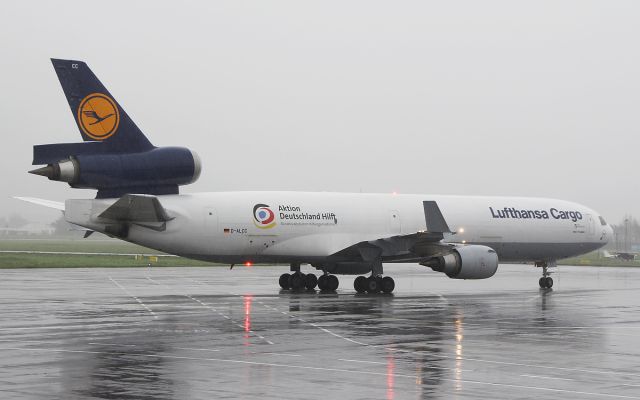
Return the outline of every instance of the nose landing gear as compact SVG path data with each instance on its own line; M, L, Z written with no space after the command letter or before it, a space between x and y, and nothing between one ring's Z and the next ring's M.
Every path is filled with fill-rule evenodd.
M551 289L553 286L553 280L550 276L552 272L548 269L557 266L556 261L551 261L547 262L535 262L536 267L542 267L542 276L539 280L539 285L541 289Z

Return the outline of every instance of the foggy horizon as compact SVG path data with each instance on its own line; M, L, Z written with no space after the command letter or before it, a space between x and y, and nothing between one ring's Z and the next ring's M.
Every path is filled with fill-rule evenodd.
M60 201L70 198L93 198L96 191L72 189L66 184L31 175L32 145L82 141L49 58L84 60L155 146L180 145L198 152L204 169L197 183L181 187L181 192L268 190L363 192L545 197L576 201L599 212L611 223L619 223L625 214L640 216L635 158L638 146L640 63L637 45L640 4L633 2L498 2L414 3L354 2L350 3L246 2L185 3L155 2L116 3L116 8L76 1L60 4L36 1L8 3L0 17L3 101L0 110L6 139L1 159L5 184L0 196L1 218L17 213L31 220L54 221L60 212L20 202L10 196L28 196ZM99 22L86 16L100 14Z

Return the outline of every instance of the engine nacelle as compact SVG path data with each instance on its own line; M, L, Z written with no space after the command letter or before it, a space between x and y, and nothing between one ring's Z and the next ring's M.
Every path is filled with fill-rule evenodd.
M455 279L484 279L492 277L496 273L498 266L498 257L495 251L490 247L478 245L469 245L455 248L452 253L432 259L420 264L431 267L435 271L444 273L449 277Z
M129 153L83 154L71 156L67 159L30 172L47 177L51 180L67 182L71 186L75 188L87 188L99 190L98 197L116 197L127 192L162 194L178 193L178 186L194 183L199 177L201 170L201 162L196 153L186 148L174 147L159 147L143 152Z

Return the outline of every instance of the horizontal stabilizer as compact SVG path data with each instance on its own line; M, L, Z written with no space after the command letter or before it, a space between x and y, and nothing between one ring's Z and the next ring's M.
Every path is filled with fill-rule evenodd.
M64 203L43 199L28 197L13 197L16 199L38 205L43 206L50 208L59 210L65 212L65 207Z
M91 155L99 155L112 153L116 151L101 142L81 142L79 143L65 143L38 145L33 146L33 165L52 164L59 162L59 161L69 159L70 156Z
M166 222L172 219L168 216L166 211L162 206L156 196L150 195L132 194L128 194L123 196L112 205L100 214L98 217L120 222L142 223L161 222Z

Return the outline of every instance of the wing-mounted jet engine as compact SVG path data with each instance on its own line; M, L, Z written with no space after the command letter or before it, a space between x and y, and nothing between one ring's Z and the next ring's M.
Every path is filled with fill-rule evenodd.
M464 245L453 248L449 254L438 256L422 262L420 264L431 268L435 271L445 273L449 278L456 279L484 279L492 277L496 273L498 266L498 257L496 251L489 247L480 245Z
M154 147L84 62L78 61L51 59L84 142L80 143L52 144L34 146L33 165L47 165L28 172L43 176L51 180L66 182L72 187L98 189L97 198L114 198L130 193L161 195L179 193L179 186L195 182L200 177L201 163L196 153L186 148L176 147Z

